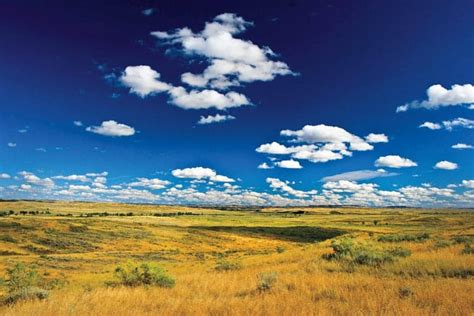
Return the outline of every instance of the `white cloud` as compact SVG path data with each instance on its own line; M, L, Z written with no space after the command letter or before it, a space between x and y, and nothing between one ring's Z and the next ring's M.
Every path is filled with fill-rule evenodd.
M462 180L462 186L466 188L473 189L474 189L474 180Z
M51 178L55 179L71 181L89 182L92 180L85 175L77 175L73 174L73 175L64 176L62 175L54 176Z
M45 148L41 147L37 148L34 149L37 151L44 152L48 152L47 151Z
M425 122L418 127L423 128L421 127L427 128L433 130L438 130L443 128L443 126L446 130L451 131L455 128L459 127L460 128L474 129L474 120L472 120L464 118L456 118L456 119L444 121L440 124L441 123Z
M113 120L103 121L100 126L90 126L86 128L86 131L106 136L114 136L118 137L125 136L131 136L135 134L135 129L127 125L119 123Z
M150 179L146 178L137 178L138 181L127 184L132 187L146 187L155 190L159 190L164 188L168 185L172 183L166 180L162 180L157 178Z
M364 151L373 150L374 147L369 143L377 143L388 142L388 137L384 134L377 134L371 133L364 138L354 135L339 127L321 124L319 125L306 125L300 130L281 130L280 135L292 138L288 142L297 143L307 143L299 146L286 146L277 142L273 142L260 145L256 150L256 152L275 155L291 155L292 159L307 160L314 163L324 163L329 161L342 159L346 156L352 156L352 151Z
M195 33L188 28L183 28L170 32L152 32L151 34L163 43L172 46L178 46L187 56L200 56L209 62L209 66L200 74L184 73L181 78L184 83L196 87L210 87L216 89L226 89L231 86L238 86L242 83L257 81L271 81L278 75L295 75L284 62L269 59L276 56L268 47L260 47L250 41L233 37L243 32L253 24L234 14L226 13L217 16L211 22L207 22L201 32Z
M457 127L465 128L470 129L474 129L474 120L472 120L464 118L456 118L456 119L449 121L443 121L443 124L446 129L450 131L454 128Z
M321 181L328 182L333 182L341 180L356 181L365 180L382 177L387 177L399 175L396 173L388 172L382 169L376 170L360 170L342 173L330 176L324 177Z
M7 146L13 148L17 146L17 144L15 143L9 142L8 144L7 142Z
M425 122L418 127L423 128L427 128L431 130L438 130L442 128L440 124L431 122Z
M82 121L73 121L73 123L74 125L79 127L83 126L83 125Z
M308 145L296 146L288 147L277 142L273 142L271 143L263 144L256 148L256 152L261 153L279 155L285 155L299 152L305 150L309 151L313 150L317 148L317 146L313 145Z
M130 92L138 95L143 98L148 95L153 94L164 92L169 90L173 87L166 83L159 80L160 74L147 65L141 65L137 66L130 66L126 67L120 79L122 84L130 88Z
M155 9L153 8L149 8L142 10L142 14L146 16L151 16L155 11Z
M272 169L273 167L269 165L265 162L261 163L259 166L258 164L258 169Z
M368 143L387 143L388 141L388 137L384 134L377 134L371 133L365 137L365 138Z
M8 179L12 177L8 174L6 173L5 173L0 173L0 179Z
M280 134L283 136L294 137L294 141L308 143L312 144L317 143L350 143L350 150L361 151L372 150L373 146L369 144L361 138L348 132L340 127L333 126L329 126L322 124L317 125L306 125L300 130L292 131L294 130L282 130Z
M272 80L278 75L295 75L286 64L280 61L270 60L276 56L268 47L260 47L248 41L233 37L246 30L252 23L248 22L234 14L226 13L215 17L212 22L206 23L205 27L201 32L195 33L186 27L169 32L152 32L151 35L158 39L161 44L179 48L183 52L183 56L193 58L200 57L210 65L201 74L195 74L187 72L181 75L182 82L191 87L191 91L181 86L174 86L160 80L160 74L149 66L143 65L126 67L120 78L120 82L125 86L130 88L130 92L143 97L164 92L169 94L169 102L184 109L205 109L214 108L221 110L252 104L245 95L233 91L227 92L219 92L219 90L226 90L232 86L239 86L243 83Z
M459 144L452 145L451 148L456 149L470 149L474 148L472 145L461 143L457 143Z
M398 107L396 111L399 112L404 112L410 109L422 108L431 109L436 109L440 107L455 106L464 106L474 103L474 86L470 84L459 85L457 84L451 86L451 89L447 89L439 84L430 86L427 90L427 100L421 101L416 100Z
M417 166L417 163L407 158L403 158L398 155L389 155L387 156L383 156L378 158L375 162L375 166L380 167L398 168L413 167Z
M24 171L20 172L19 173L19 174L23 179L25 182L31 185L35 185L38 186L51 188L55 185L53 180L49 178L40 178L34 174L30 172Z
M281 168L292 169L301 169L303 168L299 162L299 161L291 159L289 160L284 160L276 162L275 165Z
M452 170L458 169L458 165L455 163L444 160L445 161L440 161L436 163L434 167L435 169Z
M192 167L194 168L176 169L172 171L172 175L178 178L184 178L202 180L206 180L218 182L234 182L235 180L231 178L222 175L218 175L215 170L209 168L199 167Z
M205 124L209 124L227 121L230 120L234 120L235 118L234 116L230 115L223 115L217 114L213 116L212 115L206 116L208 117L201 116L199 121L197 123L201 125Z
M278 190L295 196L301 198L307 197L308 195L312 195L317 194L317 190L308 191L304 191L296 190L289 186L289 182L287 180L286 182L276 178L267 178L266 181L273 190Z

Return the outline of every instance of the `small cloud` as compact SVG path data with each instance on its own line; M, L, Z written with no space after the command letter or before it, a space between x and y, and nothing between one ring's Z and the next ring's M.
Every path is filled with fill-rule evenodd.
M83 125L82 121L73 121L73 123L74 125L79 127L83 126Z
M431 122L425 122L418 127L420 128L427 128L431 130L438 130L442 128L440 124Z
M468 144L462 143L457 143L459 144L454 144L456 145L451 146L451 148L456 149L470 149L474 148L473 146Z
M301 169L303 168L300 163L300 162L296 160L290 159L291 160L286 160L280 161L275 163L275 165L281 168L292 169Z
M28 129L26 128L22 128L24 129L19 129L18 132L21 133L27 133L28 131Z
M365 138L368 143L387 143L388 141L388 137L384 134L377 134L371 133L365 137Z
M43 152L47 152L48 151L44 148L40 147L35 149L37 151Z
M7 146L13 148L17 146L17 144L15 143L9 142L8 144L7 142Z
M417 163L407 158L400 157L399 155L389 155L387 156L383 156L378 158L375 162L375 166L379 167L400 168L413 167L417 166Z
M210 115L206 117L202 116L201 116L199 121L196 123L201 125L208 124L217 123L235 119L235 117L231 115L223 115L217 114L214 116Z
M446 161L445 160L437 163L436 164L434 167L436 169L449 170L453 170L458 169L458 164L452 162Z
M273 167L269 165L265 162L263 163L259 165L258 164L258 169L272 169Z
M94 133L105 136L119 137L124 136L131 136L135 134L135 129L127 125L119 123L113 120L103 121L100 126L90 126L86 128L86 131Z
M5 173L0 173L0 179L8 179L12 177L8 174L6 173Z
M149 8L142 10L142 14L146 16L151 16L155 11L155 9L153 8Z

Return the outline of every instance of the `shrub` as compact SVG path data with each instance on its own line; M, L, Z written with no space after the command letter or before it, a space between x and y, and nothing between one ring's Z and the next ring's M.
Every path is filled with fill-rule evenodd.
M174 287L175 281L173 277L167 274L163 268L155 264L149 263L145 263L139 264L130 262L123 266L118 266L115 270L115 275L118 280L117 282L112 282L111 285L121 285L133 287L138 286L156 286L168 288Z
M278 253L282 253L286 251L286 250L285 248L281 246L277 246L276 248L276 252Z
M407 257L411 255L411 251L408 249L403 248L399 247L392 249L388 251L392 256L399 257Z
M18 263L12 268L7 269L8 282L7 280L8 287L8 291L11 293L17 292L29 287L37 286L39 282L39 276L37 271L34 266L28 267L23 263Z
M218 271L227 271L238 270L242 268L242 264L238 262L231 262L226 260L222 260L218 262L217 263L215 269Z
M25 287L18 291L10 293L4 298L4 304L14 304L22 300L28 300L37 299L42 300L47 299L49 295L49 291L36 287Z
M8 279L7 278L8 295L4 299L4 304L13 304L21 300L38 299L46 299L48 296L48 291L38 287L41 280L34 266L29 267L22 263L17 263L14 267L7 269L7 273Z
M277 273L275 272L267 272L265 273L260 273L257 275L258 279L257 290L261 292L263 292L271 290L277 280Z
M473 248L470 244L466 244L465 243L464 248L461 253L464 254L474 254L474 246Z
M434 243L433 247L436 249L445 248L451 246L451 242L447 240L438 240Z
M400 287L398 293L400 298L405 298L409 297L413 295L413 292L411 288L409 287Z
M454 238L453 236L453 241L458 244L465 243L469 243L474 241L474 238L471 236L455 236Z
M410 250L398 247L393 249L386 250L377 248L369 244L355 244L353 240L349 238L345 238L343 239L333 241L331 245L334 253L322 255L324 259L331 260L339 260L344 261L350 264L361 265L379 266L386 263L395 261L395 257L406 257L412 254Z
M383 235L378 238L378 241L383 242L401 242L405 241L416 242L421 242L426 240L429 239L430 235L426 233L421 233L423 234L412 235L414 234L391 234Z

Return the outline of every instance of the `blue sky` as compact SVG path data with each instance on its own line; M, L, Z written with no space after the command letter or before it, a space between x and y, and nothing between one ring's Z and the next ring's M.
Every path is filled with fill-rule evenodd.
M87 1L65 5L60 2L38 3L21 1L3 4L0 13L1 64L0 89L0 198L37 198L161 203L289 205L336 204L434 206L474 206L474 36L471 13L474 9L473 1L367 1L357 4L351 1L294 1L270 2L240 1L234 4L217 1L181 2L142 1L102 4Z

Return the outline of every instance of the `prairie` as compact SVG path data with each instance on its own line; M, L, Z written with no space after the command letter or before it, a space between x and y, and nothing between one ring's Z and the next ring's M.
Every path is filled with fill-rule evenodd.
M471 210L438 209L319 208L315 207L295 208L227 209L106 203L5 201L0 204L0 275L4 280L0 287L2 297L8 296L9 284L7 271L19 263L36 269L49 295L44 299L27 299L0 306L1 315L326 315L474 315L474 260L472 249L474 241L474 215ZM109 285L116 277L115 268L128 262L157 264L176 280L174 287Z

